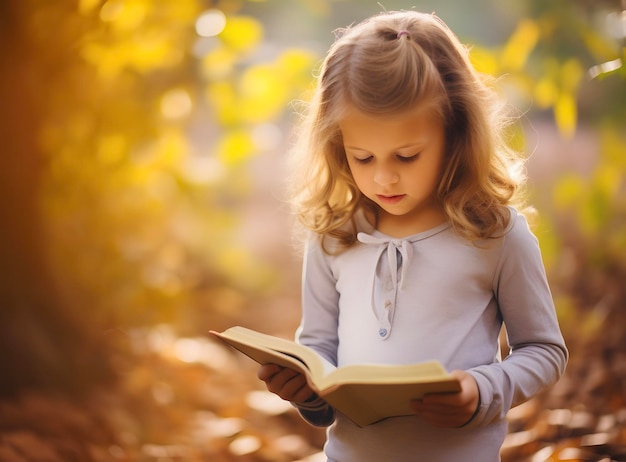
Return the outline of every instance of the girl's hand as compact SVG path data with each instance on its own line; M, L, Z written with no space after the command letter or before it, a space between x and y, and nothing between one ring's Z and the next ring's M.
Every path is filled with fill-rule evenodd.
M259 379L264 381L269 391L288 401L298 403L302 403L313 397L315 393L308 385L304 376L298 372L288 368L284 368L274 364L267 364L260 367L257 374Z
M426 395L423 399L413 401L412 406L415 413L437 427L461 427L470 421L476 411L479 404L479 392L478 387L473 377L465 371L456 370L450 373L460 380L462 390L458 393L444 394L434 394Z

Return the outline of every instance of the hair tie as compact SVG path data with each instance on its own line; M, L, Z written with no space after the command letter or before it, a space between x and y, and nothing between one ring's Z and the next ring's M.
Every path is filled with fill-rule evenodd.
M403 36L405 36L410 39L410 34L408 30L402 30L397 33L397 39L399 39Z

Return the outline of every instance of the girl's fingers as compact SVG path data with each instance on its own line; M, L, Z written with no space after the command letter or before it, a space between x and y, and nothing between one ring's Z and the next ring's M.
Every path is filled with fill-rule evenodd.
M276 365L271 364L260 367L257 374L259 378L265 382L269 391L276 394L286 400L296 402L303 402L312 396L313 392L309 387L304 376L298 372L287 368L283 368Z
M272 378L276 374L282 370L280 366L273 364L267 364L259 367L257 374L258 378L263 381L266 382Z
M479 391L476 383L472 376L466 372L462 371L454 371L451 373L460 379L462 389L459 393L449 394L434 394L425 396L423 399L416 400L411 404L415 413L436 426L443 427L458 427L464 425L472 418L476 411L479 401Z
M287 400L295 402L302 402L309 398L313 393L309 387L304 376L298 373L292 376L291 374L287 375L288 379L284 382L281 389L281 393Z

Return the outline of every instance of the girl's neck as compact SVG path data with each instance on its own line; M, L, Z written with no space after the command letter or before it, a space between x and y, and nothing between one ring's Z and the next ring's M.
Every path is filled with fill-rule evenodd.
M382 210L378 210L378 218L376 221L376 230L388 236L395 238L402 238L427 231L446 222L447 218L443 210L439 209L432 209L420 214L419 219L409 217L392 215Z

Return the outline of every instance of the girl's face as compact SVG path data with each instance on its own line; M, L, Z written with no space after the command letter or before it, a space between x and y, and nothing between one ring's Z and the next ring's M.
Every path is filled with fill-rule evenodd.
M445 144L444 129L439 117L433 109L417 109L396 115L373 116L351 109L339 123L349 167L359 190L379 207L378 230L397 238L427 230L445 221L445 215L435 195L441 175Z

